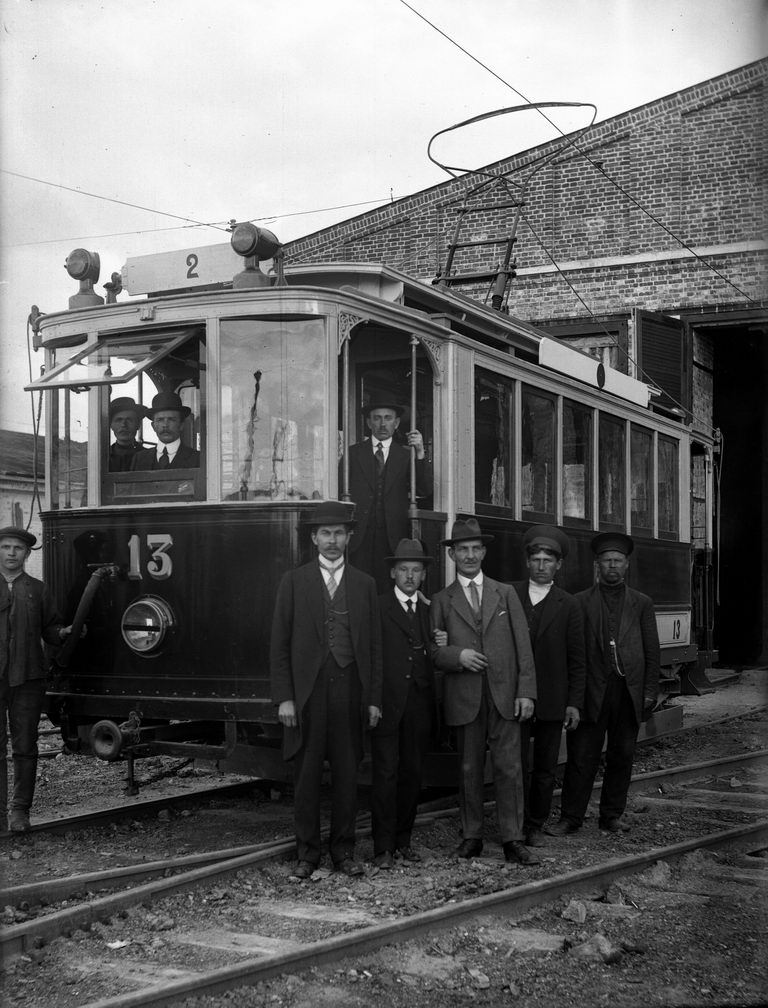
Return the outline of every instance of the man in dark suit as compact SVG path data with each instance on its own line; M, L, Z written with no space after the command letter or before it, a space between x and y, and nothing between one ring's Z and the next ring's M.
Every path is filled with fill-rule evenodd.
M512 583L520 598L529 628L536 670L537 694L535 717L522 725L522 754L526 785L525 822L526 845L533 847L545 846L542 828L550 813L563 728L568 732L576 730L583 705L586 673L584 631L581 607L575 598L554 584L554 579L569 551L569 539L560 529L548 526L532 526L523 538L529 580ZM533 756L530 760L531 738L533 736Z
M372 776L371 806L375 865L383 869L392 868L396 852L405 861L420 861L420 856L411 845L411 836L416 814L421 783L423 761L428 746L434 708L433 675L429 653L430 629L428 608L419 592L428 564L432 563L418 540L402 539L390 561L394 588L378 599L381 615L384 668L382 717L371 736Z
M159 443L154 447L136 452L132 461L131 470L157 470L199 467L199 452L181 443L181 425L191 412L190 408L182 404L180 397L176 393L160 392L153 399L151 408L147 410L153 428L159 439Z
M349 506L333 501L320 504L307 521L317 556L313 561L285 574L279 586L273 621L270 658L273 701L279 705L278 716L284 729L283 758L293 761L294 813L298 860L294 875L302 880L310 877L321 860L320 794L324 763L327 758L332 776L330 855L336 869L352 876L362 874L362 866L354 858L358 768L362 758L365 727L375 728L381 714L382 672L381 625L374 579L345 563L345 552L354 528Z
M388 402L373 402L366 410L366 422L371 438L349 447L349 495L356 505L357 532L350 554L351 562L374 577L380 593L388 592L390 583L390 566L386 558L393 554L400 539L409 537L410 469L411 452L415 454L416 497L426 497L432 493L432 467L426 458L422 434L416 429L407 434L407 447L392 439L399 426L404 407ZM340 486L343 486L343 462L340 473Z
M120 472L129 471L135 454L142 450L142 444L135 439L141 420L147 416L147 410L143 405L137 404L131 397L118 397L110 402L109 409L109 423L116 440L110 445L109 458L109 472Z
M443 540L457 569L457 580L431 598L431 627L447 632L447 645L432 644L433 666L444 671L444 717L447 725L456 727L461 767L459 794L463 840L457 851L459 857L470 858L482 853L485 751L489 744L493 768L497 813L505 860L526 865L539 864L539 859L522 844L524 807L520 731L520 723L532 716L536 694L536 680L529 631L519 598L512 587L486 577L481 570L487 543L494 537L482 534L475 518L454 522L451 538Z
M621 533L601 533L594 537L591 545L597 567L597 584L575 596L582 608L585 623L587 674L583 715L578 728L568 736L568 753L561 802L561 820L550 831L557 836L574 832L582 825L606 737L605 767L599 805L599 828L611 832L627 831L628 827L622 817L625 810L639 725L650 717L657 700L660 660L659 642L653 603L649 597L628 587L625 582L634 545L630 537Z

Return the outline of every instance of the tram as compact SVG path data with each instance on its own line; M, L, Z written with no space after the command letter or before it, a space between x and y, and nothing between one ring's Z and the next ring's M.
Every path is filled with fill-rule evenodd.
M346 446L365 437L363 407L382 395L408 404L400 429L420 429L434 472L432 496L411 499L412 533L435 559L426 592L433 593L454 577L446 551L439 545L457 517L475 516L495 540L485 562L488 575L507 582L526 575L521 539L531 523L558 524L573 544L558 580L570 592L589 586L594 576L589 543L597 530L625 530L636 540L628 582L655 600L665 673L670 681L708 659L712 529L711 443L682 422L653 408L653 389L523 322L455 292L377 264L284 264L278 239L248 223L234 226L231 244L132 259L112 281L106 301L93 291L99 268L97 255L76 249L66 263L80 287L68 310L36 316L33 345L45 351L45 372L27 387L45 395L46 512L42 515L45 575L66 618L89 629L57 658L46 709L71 751L90 751L107 760L184 753L273 780L285 778L276 708L270 697L268 654L274 598L282 573L310 557L305 521L320 500L348 499ZM147 407L158 392L176 393L188 409L181 440L199 452L199 467L181 470L110 472L109 404L114 397L129 396ZM155 434L145 420L141 437L150 444Z

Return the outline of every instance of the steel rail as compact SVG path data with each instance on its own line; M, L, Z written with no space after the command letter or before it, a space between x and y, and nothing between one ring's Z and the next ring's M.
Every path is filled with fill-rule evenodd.
M255 984L287 972L296 973L316 966L375 951L387 944L400 943L455 926L485 914L503 912L510 917L573 892L607 885L617 879L643 870L660 860L673 861L695 850L712 848L750 850L768 843L768 819L757 823L723 831L623 858L616 858L590 868L582 869L549 879L443 906L405 918L374 925L309 944L303 949L253 959L172 982L89 1003L82 1008L144 1008L170 1005L187 996L215 995L242 986Z

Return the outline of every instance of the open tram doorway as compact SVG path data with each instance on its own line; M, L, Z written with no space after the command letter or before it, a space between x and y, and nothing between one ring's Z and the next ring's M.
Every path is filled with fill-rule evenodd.
M722 431L721 450L717 462L719 473L719 514L715 515L719 564L715 598L714 644L719 651L719 665L726 668L760 665L768 662L768 452L768 323L756 315L730 324L723 321L706 327L713 340L714 403L713 408L714 425Z

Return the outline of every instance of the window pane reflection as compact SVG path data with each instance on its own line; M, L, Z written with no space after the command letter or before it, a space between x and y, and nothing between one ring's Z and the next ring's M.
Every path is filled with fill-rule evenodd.
M652 433L648 430L632 425L630 454L631 462L631 522L633 531L642 530L650 532L653 527L653 493L652 470Z
M626 519L625 514L625 426L623 422L601 415L599 425L599 523L624 527Z
M659 520L659 534L679 537L679 490L678 443L674 440L660 435L658 443L658 498Z
M585 520L591 520L592 509L592 410L565 399L563 406L563 511L565 518Z
M478 368L475 379L475 501L508 508L512 506L511 464L513 381Z
M549 515L554 515L554 492L555 404L552 399L525 388L522 397L522 510Z

